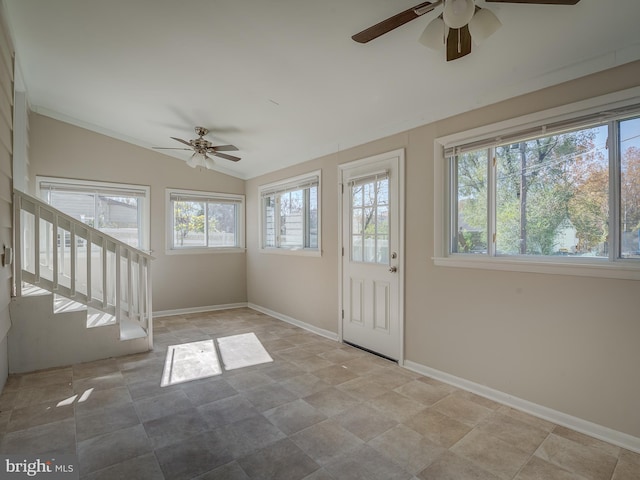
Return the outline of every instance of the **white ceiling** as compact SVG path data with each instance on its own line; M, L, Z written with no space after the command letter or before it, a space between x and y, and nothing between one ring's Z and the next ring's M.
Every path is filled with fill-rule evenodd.
M424 28L440 8L365 45L354 42L350 36L421 1L414 0L4 0L22 74L32 110L145 147L180 147L168 137L195 138L194 127L200 125L211 129L210 140L239 146L240 163L216 159L217 169L246 179L517 95L640 59L640 0L583 0L574 6L530 5L476 2L492 10L504 26L465 58L447 63L443 54L426 49L416 41ZM167 151L185 161L189 152Z

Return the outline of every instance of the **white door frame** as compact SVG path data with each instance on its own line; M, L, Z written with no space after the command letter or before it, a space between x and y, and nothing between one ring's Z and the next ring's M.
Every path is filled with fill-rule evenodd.
M404 290L405 272L405 179L405 155L404 148L368 157L338 165L338 293L339 297L338 308L338 340L343 343L343 310L344 306L343 291L343 256L348 253L348 246L343 246L343 225L344 221L343 214L343 190L345 186L342 181L344 170L397 157L398 161L398 225L399 229L398 248L398 304L399 334L400 340L398 364L404 366L404 350L405 342L404 331L405 321L404 312L405 294Z

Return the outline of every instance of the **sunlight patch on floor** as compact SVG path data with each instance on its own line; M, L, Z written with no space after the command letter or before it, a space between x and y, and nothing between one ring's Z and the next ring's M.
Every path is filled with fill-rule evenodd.
M222 369L214 340L206 340L169 346L167 352L161 383L162 387L210 377L222 374ZM274 361L270 356L254 333L248 333L218 338L217 342L220 354L225 370L232 370Z
M217 340L225 370L231 370L271 362L273 361L257 337L254 333L242 334L218 338Z
M161 387L177 384L218 375L222 373L221 367L218 358L213 340L207 340L170 346L169 345L165 361L164 369L161 381Z

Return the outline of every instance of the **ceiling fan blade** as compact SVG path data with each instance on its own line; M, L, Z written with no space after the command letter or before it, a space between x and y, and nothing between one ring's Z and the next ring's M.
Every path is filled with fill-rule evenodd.
M219 146L214 146L210 148L214 151L236 151L239 149L233 145L221 145Z
M241 160L241 158L225 154L217 152L214 152L213 155L232 161L236 162L240 160Z
M557 5L573 5L577 4L580 0L485 0L486 2L491 3L507 3L530 4L534 4Z
M179 138L173 137L169 137L171 138L186 145L191 146L191 143L185 140Z
M192 150L192 148L172 147L151 147L154 149L164 149L181 150Z
M446 57L447 61L451 61L467 55L471 53L472 41L468 25L466 25L459 29L449 29L446 45Z
M353 40L359 43L366 43L407 23L432 10L442 2L436 1L438 2L424 2L384 20L375 25L364 30L352 36ZM417 10L421 13L416 13Z

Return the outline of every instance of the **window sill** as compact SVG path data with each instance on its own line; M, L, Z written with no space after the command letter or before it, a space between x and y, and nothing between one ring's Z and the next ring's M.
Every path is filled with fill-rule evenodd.
M458 255L447 257L434 257L433 261L436 266L460 268L466 268L533 273L595 277L632 280L640 280L640 263L633 260L614 262L582 259L578 261L572 259L567 261L515 258L491 257L477 257Z
M287 255L299 256L316 257L321 257L322 255L321 250L299 249L272 248L271 248L261 248L260 253L268 254Z
M197 254L213 254L236 253L245 253L246 249L242 247L223 247L201 248L196 247L192 248L172 249L167 249L165 252L166 255L174 255Z

